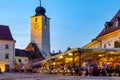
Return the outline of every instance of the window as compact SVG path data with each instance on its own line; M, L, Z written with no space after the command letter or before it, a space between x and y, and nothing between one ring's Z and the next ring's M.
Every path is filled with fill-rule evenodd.
M118 37L118 41L120 42L120 37Z
M19 59L18 62L21 62L21 59Z
M5 44L5 49L9 49L9 45L7 44Z
M114 26L117 27L118 27L119 22L118 21L118 20L114 22Z
M45 24L47 24L47 18L45 18Z
M108 30L109 28L109 26L105 26L105 30Z
M37 22L37 18L35 18L35 22Z
M120 42L119 41L115 41L114 44L114 48L120 48Z
M5 54L5 59L9 59L9 54Z

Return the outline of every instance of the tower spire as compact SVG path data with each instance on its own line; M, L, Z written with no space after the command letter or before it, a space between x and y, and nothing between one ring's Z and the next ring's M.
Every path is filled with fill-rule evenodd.
M41 5L41 0L39 0L40 2L40 7Z
M41 1L43 0L39 0L40 4L35 10L36 13L35 16L41 15L45 16L46 11L44 7L41 6Z

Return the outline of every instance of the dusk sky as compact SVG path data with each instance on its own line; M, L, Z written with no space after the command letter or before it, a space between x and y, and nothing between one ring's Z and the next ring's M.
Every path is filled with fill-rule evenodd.
M82 47L88 43L98 35L104 27L104 23L107 21L110 21L120 8L120 0L42 0L42 5L46 10L46 15L50 18L51 18L50 28L51 44L51 51L55 50L56 53L59 50L64 51L68 48L67 47L75 48L78 47ZM0 24L3 25L9 25L11 31L13 36L16 41L16 48L24 49L29 43L30 41L30 17L34 15L35 15L35 8L39 6L39 0L0 0Z

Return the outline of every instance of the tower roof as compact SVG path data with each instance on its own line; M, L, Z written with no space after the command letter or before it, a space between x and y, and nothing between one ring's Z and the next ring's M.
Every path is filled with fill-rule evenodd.
M46 12L45 8L41 6L40 6L36 8L35 11L36 12L35 16L37 16L41 15L45 16L45 12Z
M41 15L45 16L46 11L44 7L41 6L41 0L39 0L40 2L40 6L38 6L35 10L36 14L34 15L37 16Z
M14 40L11 34L9 27L4 25L0 25L0 40Z

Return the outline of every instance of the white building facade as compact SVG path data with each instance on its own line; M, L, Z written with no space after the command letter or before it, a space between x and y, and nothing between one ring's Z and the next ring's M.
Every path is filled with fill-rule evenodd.
M14 67L15 53L15 41L12 36L10 30L8 26L0 25L0 68L2 72L6 72L12 70Z

